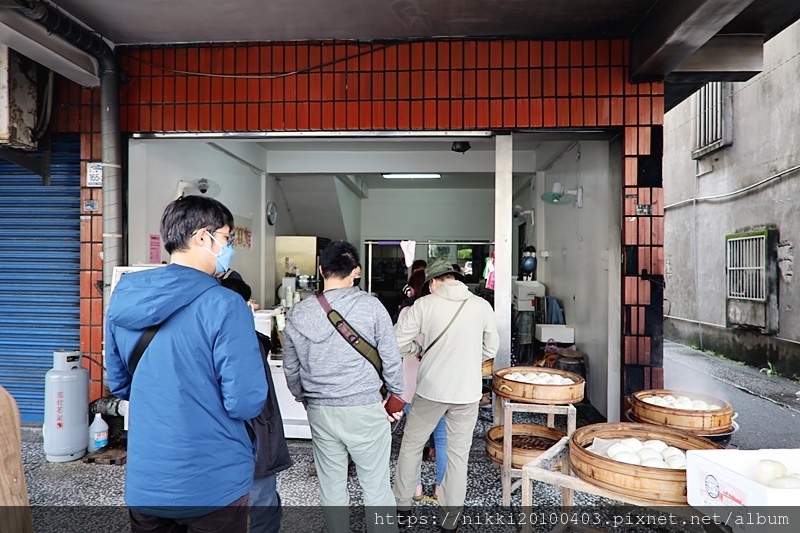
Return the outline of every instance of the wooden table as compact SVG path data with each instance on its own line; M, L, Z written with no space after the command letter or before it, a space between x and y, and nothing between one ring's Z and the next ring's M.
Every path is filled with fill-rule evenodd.
M511 503L511 493L522 484L523 488L523 499L525 492L525 485L524 469L517 469L512 467L512 428L513 412L520 412L547 414L547 427L554 428L555 415L567 415L567 435L569 436L576 430L576 410L573 405L552 405L517 402L504 397L495 396L500 400L499 405L502 410L503 440L502 489L502 503L504 507L509 507ZM564 489L561 494L565 502L569 499L571 505L571 491L568 495ZM513 483L512 478L523 478ZM568 461L563 464L569 469ZM527 485L530 491L530 480Z
M569 436L562 439L540 456L522 467L522 512L531 512L533 492L532 481L541 481L560 488L562 493L562 507L572 507L575 490L635 506L650 508L658 508L659 504L649 500L641 500L614 493L575 477L570 473ZM685 516L705 516L687 504L680 505L674 504L668 504L679 514ZM703 526L708 532L730 532L725 526L711 523ZM531 533L531 525L529 520L522 527L522 533ZM572 525L567 524L554 527L553 532L562 531ZM590 527L581 526L581 531L601 531ZM561 472L552 470L560 461L562 466Z

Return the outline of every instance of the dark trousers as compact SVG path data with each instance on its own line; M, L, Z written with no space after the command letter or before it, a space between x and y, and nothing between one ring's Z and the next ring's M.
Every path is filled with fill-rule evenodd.
M225 507L203 516L182 518L165 518L146 515L129 510L131 533L247 533L248 506L249 496L246 495Z

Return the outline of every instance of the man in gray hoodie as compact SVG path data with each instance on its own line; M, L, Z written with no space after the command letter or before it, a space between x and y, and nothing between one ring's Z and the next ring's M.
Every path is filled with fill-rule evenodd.
M375 367L337 332L317 298L308 298L293 306L288 314L284 337L284 354L283 365L288 387L297 400L305 405L312 434L312 449L320 486L320 498L328 531L334 533L349 531L349 495L347 487L347 458L348 452L356 466L367 509L368 531L396 531L397 525L376 523L371 517L375 514L394 514L395 502L391 488L389 464L391 443L390 419L384 408L380 390L384 380L389 393L402 394L403 380L399 350L389 314L377 299L353 285L359 261L358 253L353 245L344 241L335 241L320 253L320 272L324 280L324 295L333 310L337 311L363 339L376 348L382 361L382 378Z

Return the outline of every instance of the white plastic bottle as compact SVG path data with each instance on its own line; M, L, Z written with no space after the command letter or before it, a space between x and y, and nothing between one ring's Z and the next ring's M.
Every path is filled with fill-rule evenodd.
M100 413L96 413L93 422L88 428L89 436L88 451L91 453L108 445L108 425L103 419Z

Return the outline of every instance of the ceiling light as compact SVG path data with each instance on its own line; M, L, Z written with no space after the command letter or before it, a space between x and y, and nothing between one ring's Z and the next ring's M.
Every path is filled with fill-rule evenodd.
M441 178L441 174L437 173L391 173L387 174L382 174L383 178L388 179L437 179Z

